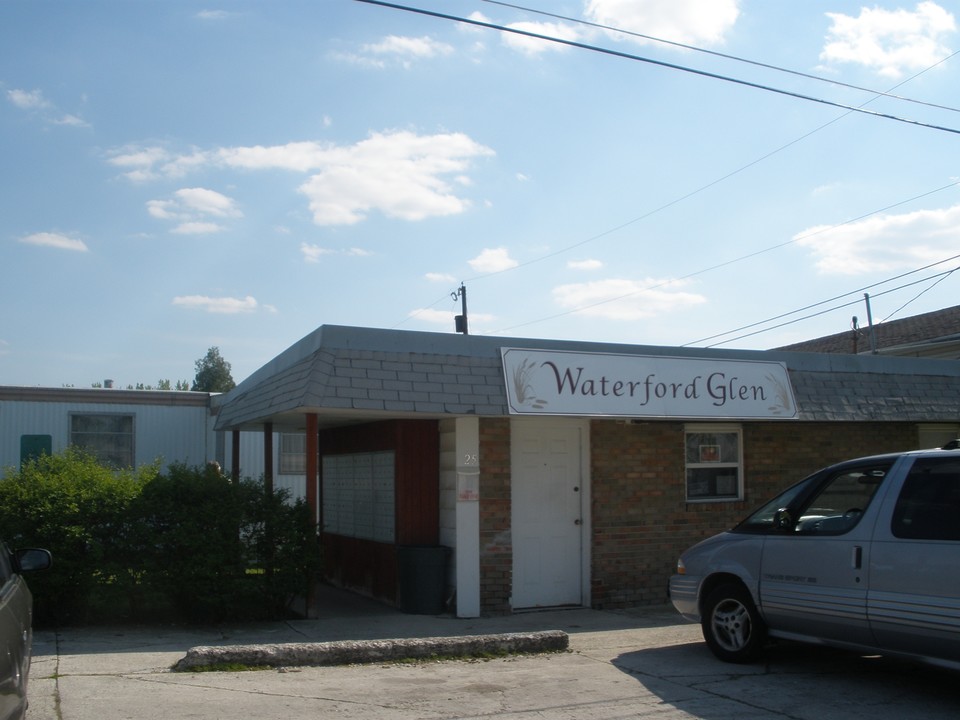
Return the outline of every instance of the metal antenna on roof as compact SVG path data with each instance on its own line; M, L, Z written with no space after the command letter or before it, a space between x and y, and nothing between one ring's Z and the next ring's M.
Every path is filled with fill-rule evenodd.
M864 293L868 320L868 335L872 354L878 354L875 331L873 323L871 306L870 303L870 297L868 293Z
M468 334L467 305L467 295L465 285L461 283L460 289L450 294L455 301L459 297L461 300L462 314L455 316L455 331L464 335Z

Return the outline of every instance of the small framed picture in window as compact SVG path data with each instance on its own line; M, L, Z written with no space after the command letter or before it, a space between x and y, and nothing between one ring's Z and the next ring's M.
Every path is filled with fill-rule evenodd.
M699 448L700 463L715 463L720 461L720 445L700 445Z

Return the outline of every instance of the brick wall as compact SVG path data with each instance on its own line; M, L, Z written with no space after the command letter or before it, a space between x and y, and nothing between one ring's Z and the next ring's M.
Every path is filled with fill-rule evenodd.
M509 613L512 588L511 491L510 418L481 418L479 425L480 497L480 542L481 612L493 614Z
M619 608L668 602L667 583L679 554L693 543L730 527L769 497L825 465L858 456L916 448L918 428L912 423L742 423L745 500L736 502L686 503L684 455L684 422L660 422L629 424L612 420L596 420L591 423L591 509L592 531L591 605L596 608ZM512 581L510 418L482 418L480 422L480 539L481 611L486 614L509 613Z
M744 502L690 503L685 502L684 423L668 422L633 424L603 420L591 422L592 538L592 606L598 608L616 608L667 602L667 583L679 554L689 545L732 526L760 503L822 466L858 456L916 448L917 427L909 423L743 423Z

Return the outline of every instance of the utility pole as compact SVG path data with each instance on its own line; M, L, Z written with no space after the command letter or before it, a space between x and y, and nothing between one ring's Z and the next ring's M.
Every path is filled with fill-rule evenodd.
M877 354L877 344L870 302L870 297L868 293L864 293L864 297L866 305L868 324L868 335L870 343L871 353L873 354Z
M467 294L465 286L462 282L460 288L451 294L454 301L459 297L461 300L462 314L455 317L455 331L464 335L468 334L467 303Z

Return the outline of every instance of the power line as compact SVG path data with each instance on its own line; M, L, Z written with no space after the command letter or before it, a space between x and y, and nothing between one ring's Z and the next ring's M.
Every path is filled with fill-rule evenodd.
M799 322L833 312L840 309L858 304L862 300L858 299L846 303L769 327L728 339L720 342L705 346L709 348L730 343L787 326ZM873 298L880 297L930 280L939 277L938 283L960 268L954 269L877 293L871 296Z
M733 329L683 344L682 347L695 345L770 323L839 300L854 294L860 295L866 291L904 278L917 273L960 258L960 254L945 259L860 288L795 310ZM938 277L943 280L957 269L953 269L894 289L897 290ZM784 326L783 324L752 333L750 335L756 334ZM819 315L820 313L796 319L787 324ZM838 308L832 308L824 312L829 312ZM723 343L733 341L729 340Z
M499 0L482 0L487 3L510 8L533 14L540 15L634 37L743 63L800 77L868 93L888 98L954 112L960 112L960 109L892 94L888 91L879 91L828 78L716 51L627 30L621 28L532 8ZM960 54L958 50L923 71L924 72ZM901 81L895 88L903 84Z
M474 276L469 280L479 280L526 267L557 256L611 234L669 208L740 173L822 130L853 112L859 112L863 109L836 104L847 112L729 173L626 222L556 251L501 270ZM494 0L483 0L486 2L576 22L706 53L872 93L876 96L867 101L864 105L882 97L907 101L957 112L955 108L918 101L884 92L859 87L762 63L636 33ZM690 273L677 279L684 280L746 260L791 244L816 234L849 224L955 186L960 183L955 182L896 203L810 234L796 237L791 240ZM488 23L375 0L357 0L363 2L505 31L643 61L641 57L549 37ZM676 280L668 280L619 296L501 329L498 333L566 316L662 287ZM895 85L891 89L900 87L957 55L958 51ZM427 309L434 307L445 299L445 294L429 305ZM404 319L401 324L418 315L420 311ZM650 61L654 64L672 65Z
M914 302L920 297L933 289L960 268L953 268L955 269L944 274L934 283L929 287L922 291L887 316L887 317L880 321L880 324L886 322L905 308Z
M385 2L381 0L355 0L363 3L405 11L519 35L640 62L769 92L834 107L875 117L960 135L960 129L928 123L866 109L753 82L633 54L593 45L549 36L524 30L414 7Z
M631 297L638 294L661 288L673 282L690 279L782 248L798 242L851 224L954 187L960 186L960 181L956 181L901 201L896 202L837 224L822 228L816 231L796 236L786 241L706 267L676 278L658 283L621 295L609 298L542 318L504 328L497 332L504 332L570 315Z

